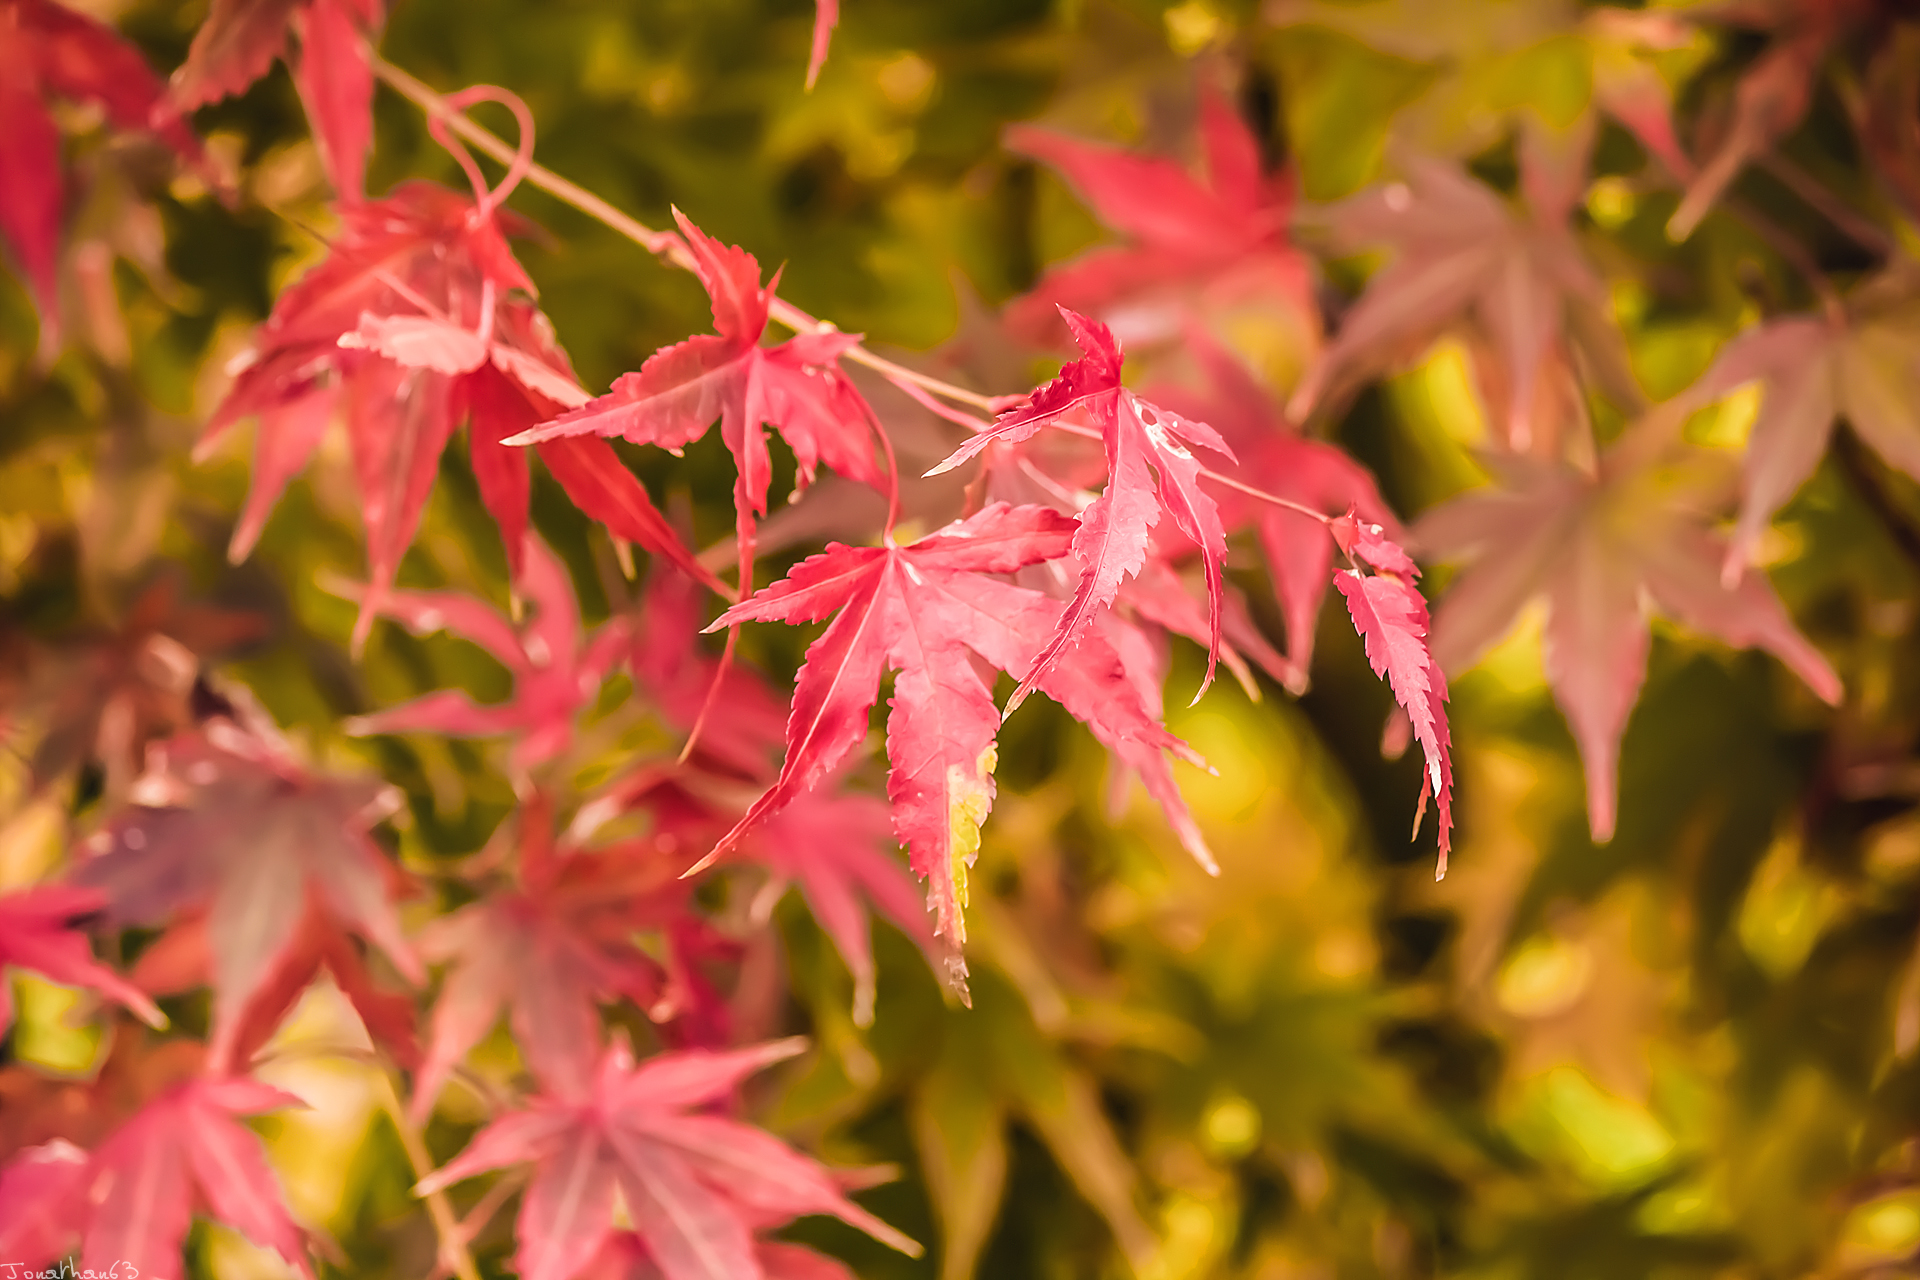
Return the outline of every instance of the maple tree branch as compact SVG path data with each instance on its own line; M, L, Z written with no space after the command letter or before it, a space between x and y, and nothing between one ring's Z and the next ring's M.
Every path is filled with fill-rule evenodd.
M423 1196L438 1239L441 1262L461 1280L480 1280L480 1276L459 1221L443 1191L434 1190ZM383 1068L379 1073L383 1093L382 1104L395 1128L417 1183L433 1171L434 1164L419 1132L409 1120L390 1072Z
M523 180L609 227L657 256L687 271L695 271L694 259L676 234L652 228L619 210L608 201L534 161L525 166ZM466 116L448 98L368 48L367 53L374 74L457 136L502 163L514 164L520 150ZM993 398L918 372L857 345L844 352L846 358L870 368L897 383L910 383L950 400L993 413ZM815 333L838 332L832 323L819 320L777 296L770 301L769 317L798 332Z
M1729 196L1722 199L1723 206L1740 219L1803 277L1816 296L1829 321L1838 324L1844 322L1844 306L1836 290L1804 245L1765 215L1744 202Z
M1785 186L1832 225L1862 247L1882 258L1892 255L1897 247L1893 237L1853 209L1812 175L1789 158L1776 151L1768 151L1759 158L1762 169Z
M1834 429L1830 452L1855 492L1878 519L1893 543L1907 561L1920 573L1920 528L1895 500L1882 482L1863 444L1850 426L1842 422Z
M1201 477L1259 500L1312 518L1325 525L1330 525L1334 518L1310 506L1280 497L1203 466L1199 472Z
M651 228L590 191L533 161L524 167L524 181L598 221L666 261L688 271L696 270L691 254L677 235ZM517 148L467 117L449 98L367 48L367 55L375 75L455 134L501 163L515 164L524 159ZM846 358L869 368L905 389L914 388L995 415L1001 400L926 375L854 344L844 353ZM1203 466L1200 476L1251 497L1328 523L1331 517L1311 507L1282 498ZM836 327L775 296L770 302L768 315L794 331L814 334L840 332ZM961 413L944 412L940 415L978 432L989 425ZM1815 289L1837 298L1814 267ZM1058 424L1063 430L1099 438L1099 432Z

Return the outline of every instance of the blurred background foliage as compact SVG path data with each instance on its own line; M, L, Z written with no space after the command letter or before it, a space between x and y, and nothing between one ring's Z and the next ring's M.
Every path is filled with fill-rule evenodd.
M1141 796L1107 789L1103 752L1038 699L1005 728L998 802L975 874L974 1008L952 1007L906 940L882 927L876 1025L852 1024L847 972L795 897L776 913L787 1001L765 1023L811 1034L815 1048L755 1099L764 1122L837 1163L895 1162L903 1176L861 1199L930 1247L916 1262L820 1218L791 1232L874 1277L1770 1277L1908 1273L1920 1244L1920 834L1914 561L1888 530L1920 516L1912 485L1859 458L1895 507L1891 526L1832 459L1787 510L1764 552L1777 587L1848 682L1846 708L1829 715L1776 663L1658 628L1648 684L1625 737L1618 836L1603 847L1588 839L1578 758L1542 677L1537 616L1455 684L1461 832L1449 877L1433 884L1431 841L1408 845L1420 766L1379 752L1388 699L1338 611L1327 613L1309 695L1222 686L1169 721L1219 772L1181 777L1224 873L1198 873ZM849 0L819 87L803 93L809 0L397 0L381 52L437 88L503 84L533 108L541 161L656 226L673 206L785 271L783 295L881 347L1009 393L1050 372L998 336L996 309L1107 233L1057 175L1000 147L1002 128L1023 119L1164 154L1190 156L1196 84L1231 81L1271 160L1293 165L1304 199L1324 203L1392 175L1398 147L1453 156L1510 192L1517 121L1579 117L1620 49L1574 0L960 0ZM266 630L220 662L321 759L377 765L410 799L391 839L415 871L477 852L513 802L497 745L342 737L340 719L449 684L498 700L506 674L469 643L382 624L359 663L345 656L354 608L325 585L362 574L355 491L339 450L294 482L251 561L231 568L223 550L250 473L243 441L196 466L187 453L232 358L283 284L317 259L328 226L322 175L284 68L196 121L241 186L227 202L129 142L77 131L69 312L80 339L42 370L26 292L0 279L0 578L9 632L64 643L114 630L144 586L169 573L184 597L261 614ZM1795 268L1736 219L1715 216L1681 246L1664 233L1677 199L1623 129L1603 125L1578 233L1606 275L1639 381L1657 398L1689 383L1736 328L1807 300ZM314 1111L260 1122L298 1213L333 1239L331 1274L425 1276L433 1247L375 1072L327 1057L342 1006L319 991L280 1037L268 1075L312 1100ZM525 186L510 202L530 223L519 250L585 383L596 388L707 321L695 281ZM1330 434L1371 468L1403 518L1477 482L1486 424L1459 342L1446 341L1355 401ZM402 585L457 584L506 604L500 550L460 450L450 450ZM1712 120L1762 46L1750 33L1706 25L1648 58L1691 120ZM71 992L15 974L22 1015L6 1054L44 1074L88 1075L106 1049L99 1025L71 1026ZM625 456L703 545L726 535L729 463L712 440L678 463L636 449ZM10 761L0 887L29 883L49 867L89 793L29 800L25 766ZM604 539L541 477L534 523L571 564L591 622L631 592ZM1830 86L1781 149L1854 205L1885 212ZM369 189L418 176L464 185L412 106L382 89ZM825 538L871 535L872 507L823 499L775 517L766 577ZM1753 173L1735 188L1838 274L1870 265L1778 183ZM179 63L206 3L96 3L165 70ZM1226 336L1283 390L1309 354L1285 321L1248 314ZM952 433L873 388L912 473L944 454ZM229 1233L196 1230L205 1275L273 1274L277 1263ZM484 1113L456 1089L427 1136L437 1159L458 1150ZM751 628L743 652L780 679L796 667L805 635ZM645 742L613 710L580 784L589 786ZM1693 425L1703 442L1738 446L1754 407L1738 398ZM1336 310L1371 264L1336 261L1320 287ZM508 1263L507 1213L474 1246L490 1275ZM1176 650L1169 704L1197 684L1200 654ZM915 500L930 525L958 508L959 492L928 488ZM513 1078L505 1034L483 1045L478 1068ZM1268 599L1252 555L1234 570L1257 602Z

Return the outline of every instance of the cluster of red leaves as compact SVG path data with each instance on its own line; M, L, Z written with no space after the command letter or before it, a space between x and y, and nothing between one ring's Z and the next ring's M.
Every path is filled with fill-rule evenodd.
M56 98L100 106L116 130L149 130L162 102L163 87L140 54L105 25L52 0L7 0L0 4L0 187L7 195L0 203L0 238L13 255L38 304L47 336L58 331L57 268L65 201L60 135L47 106ZM197 159L201 151L193 134L177 121L165 121L157 132L185 158Z
M856 1022L874 1014L869 904L924 947L964 998L968 877L994 797L998 726L1034 690L1053 698L1145 786L1195 859L1213 865L1171 766L1200 760L1161 722L1168 635L1195 640L1252 689L1250 659L1293 690L1305 687L1320 604L1331 580L1422 753L1444 870L1453 824L1447 685L1539 593L1548 597L1547 673L1586 759L1594 835L1612 832L1617 744L1645 673L1648 602L1731 643L1768 647L1831 701L1839 682L1747 562L1764 523L1809 472L1837 414L1901 467L1920 472L1886 321L1870 287L1838 316L1780 321L1734 344L1699 387L1596 454L1573 370L1620 368L1599 278L1569 228L1591 137L1521 139L1521 207L1448 163L1410 158L1405 176L1330 211L1334 248L1393 251L1294 390L1287 412L1214 334L1246 307L1283 319L1313 348L1322 332L1309 262L1291 242L1292 184L1221 96L1200 96L1204 182L1176 164L1021 127L1008 145L1057 167L1126 241L1051 272L1008 313L1012 326L1053 340L1060 315L1081 353L934 469L977 466L967 515L910 543L894 537L900 486L882 425L843 367L861 340L821 325L764 346L779 280L681 215L656 246L688 262L710 295L714 331L663 348L597 399L580 389L507 239L501 200L528 163L530 138L505 184L469 197L419 183L363 195L378 0L216 0L169 92L110 31L47 0L0 0L0 174L19 196L0 204L0 230L52 325L62 185L47 95L98 102L118 129L156 128L186 157L198 152L179 114L245 88L286 52L336 194L339 227L322 262L282 293L205 432L203 449L255 419L254 481L230 548L246 556L281 493L340 421L362 497L368 568L355 644L382 618L471 640L508 668L515 691L495 706L446 690L356 720L353 731L505 738L520 809L463 872L474 899L408 939L395 903L410 888L372 834L395 800L379 781L315 770L237 699L196 699L200 657L244 636L244 625L151 598L79 657L85 675L44 708L37 785L92 759L107 771L108 810L63 881L0 899L0 961L94 990L159 1024L152 997L210 985L214 1018L206 1060L96 1133L0 1152L0 1256L173 1257L197 1206L303 1267L306 1246L242 1117L297 1101L245 1077L257 1052L323 967L348 996L384 1055L413 1074L412 1120L423 1121L470 1051L504 1017L535 1088L420 1190L525 1163L516 1259L523 1276L814 1277L842 1274L836 1263L763 1237L799 1215L830 1213L903 1250L916 1247L848 1199L848 1184L725 1111L746 1077L797 1051L790 1041L742 1049L761 1031L723 977L752 942L694 899L693 873L756 866L763 886L745 928L795 883L853 975ZM1445 331L1465 332L1494 422L1496 484L1426 515L1414 546L1473 560L1431 622L1400 527L1365 470L1300 424ZM604 436L678 452L717 422L733 461L741 599L704 629L825 622L787 698L700 642L707 587L734 597L686 548ZM445 447L464 422L478 490L500 529L524 622L460 593L394 589ZM803 490L822 465L891 499L877 546L831 545L753 593L755 530L769 509L771 425L794 451ZM1860 6L1783 3L1774 45L1744 83L1734 132L1691 187L1676 223L1696 218L1738 168L1803 112L1812 66ZM644 598L587 634L565 565L528 530L529 447L587 515L657 557ZM1699 467L1671 482L1683 410L1758 377L1767 383L1732 546L1709 532L1719 488ZM643 758L570 815L564 781L584 716L623 667L640 706L686 748ZM1288 650L1275 652L1224 570L1241 532L1264 549ZM1179 342L1193 375L1139 395L1125 386L1119 330L1148 352ZM161 929L127 979L95 959L80 928L91 923ZM888 672L885 800L851 780ZM667 1050L638 1064L599 1009L625 1000L651 1020ZM1629 121L1677 179L1692 176L1669 123L1640 102ZM807 84L820 74L839 4L817 0ZM420 1048L412 993L445 967ZM609 822L632 815L645 835L595 842ZM1016 683L1003 711L991 692L999 673Z
M307 112L328 175L342 204L362 199L365 159L372 142L371 107L373 79L364 41L383 21L383 0L215 0L171 86L165 112L173 117L243 91L267 73L276 58L286 57ZM290 34L298 41L298 58L286 56Z
M426 184L409 183L386 198L342 207L342 229L324 261L283 293L202 438L203 453L243 419L257 417L254 482L230 549L236 560L250 551L284 485L305 466L336 416L345 419L367 532L369 579L355 641L364 640L416 529L444 448L465 416L474 472L489 511L500 524L513 572L521 573L529 488L526 456L501 443L562 405L584 400L544 318L528 300L534 288L512 256L490 206ZM555 442L541 449L543 462L579 506L614 532L710 580L680 544L639 483L603 443L588 440Z
M154 1098L89 1152L61 1139L22 1151L0 1170L0 1249L10 1259L44 1260L69 1255L78 1244L80 1266L101 1275L153 1272L179 1257L196 1203L258 1244L275 1250L302 1275L311 1275L305 1234L291 1218L257 1137L238 1118L303 1103L292 1095L252 1080L208 1075L190 1079Z

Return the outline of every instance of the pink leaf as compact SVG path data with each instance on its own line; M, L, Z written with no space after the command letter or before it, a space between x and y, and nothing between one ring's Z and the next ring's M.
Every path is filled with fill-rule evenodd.
M805 86L810 93L815 84L828 56L833 31L839 20L839 0L815 0L816 10L811 39L811 47Z
M339 201L349 204L363 200L365 158L372 141L371 103L374 81L360 30L345 0L312 0L299 20L301 51L294 77L313 127L327 173Z
M757 1129L722 1116L688 1114L688 1109L725 1095L748 1073L791 1053L794 1046L785 1042L727 1054L669 1053L635 1066L624 1048L611 1049L602 1061L589 1099L536 1098L528 1110L505 1114L482 1131L467 1152L421 1184L424 1192L489 1169L529 1161L535 1166L519 1219L517 1264L522 1275L548 1280L570 1280L614 1240L612 1187L618 1186L640 1243L665 1280L758 1280L763 1274L752 1233L809 1213L830 1213L915 1256L919 1247L848 1200L823 1169Z

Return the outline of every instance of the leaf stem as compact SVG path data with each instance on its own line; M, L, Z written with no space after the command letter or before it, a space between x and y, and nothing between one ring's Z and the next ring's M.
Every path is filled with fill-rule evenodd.
M1845 318L1844 306L1835 288L1803 244L1771 219L1745 202L1729 196L1722 199L1723 206L1742 221L1803 277L1817 298L1828 321L1837 325L1843 323Z
M1310 506L1277 496L1210 468L1202 466L1198 472L1201 477L1259 500L1312 518L1329 526L1334 518ZM1095 440L1103 439L1102 433L1091 428L1055 421L1050 426L1067 433Z
M1777 151L1767 151L1760 158L1760 167L1862 248L1882 258L1890 257L1898 248L1892 236L1857 212L1826 186L1791 159Z
M1861 441L1850 426L1842 423L1833 432L1830 452L1851 486L1867 507L1871 509L1900 553L1916 571L1920 573L1920 528L1887 491Z
M469 1249L466 1237L443 1191L435 1190L423 1196L438 1239L441 1264L450 1269L459 1280L480 1280L479 1272ZM383 1095L382 1104L395 1128L414 1175L416 1184L434 1170L433 1162L420 1134L410 1121L388 1070L379 1071Z

